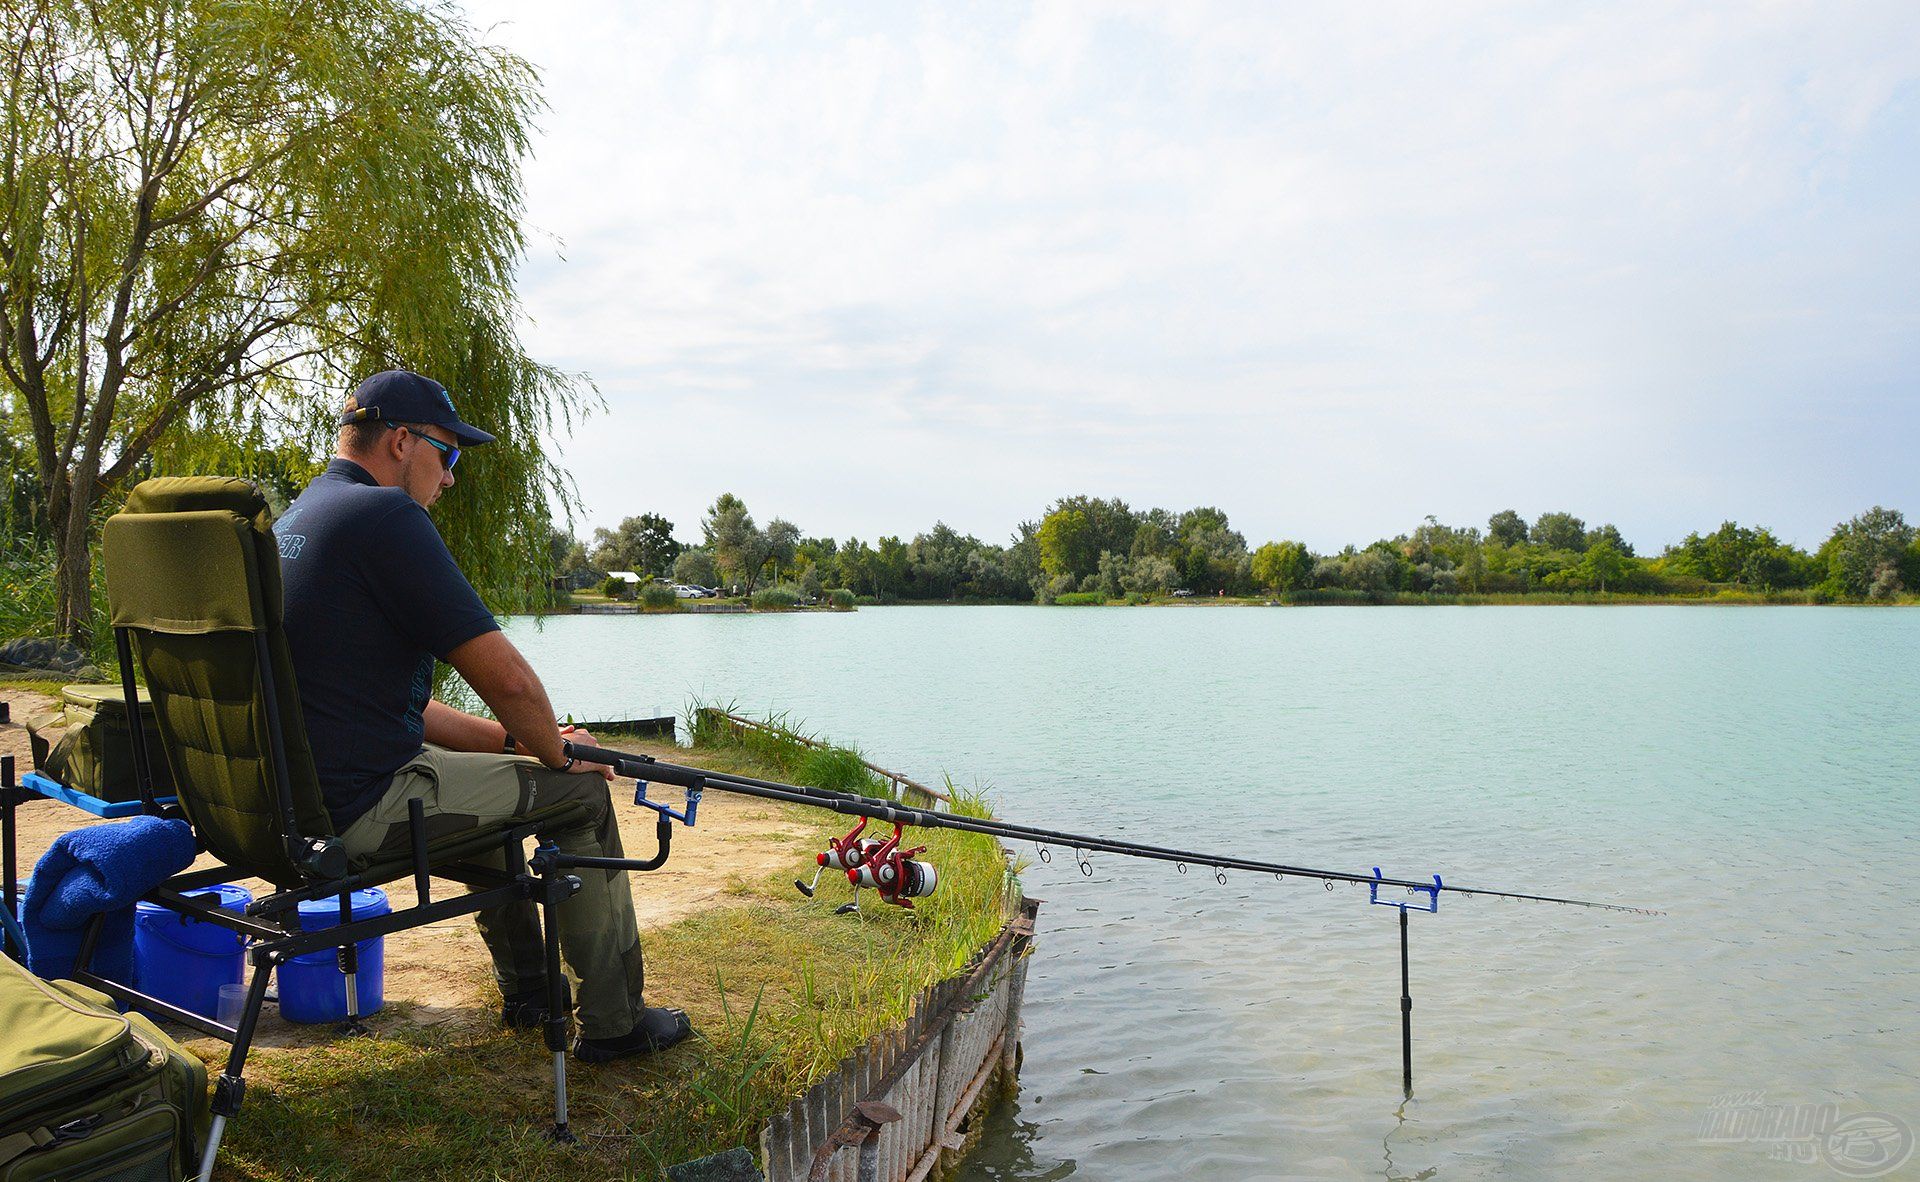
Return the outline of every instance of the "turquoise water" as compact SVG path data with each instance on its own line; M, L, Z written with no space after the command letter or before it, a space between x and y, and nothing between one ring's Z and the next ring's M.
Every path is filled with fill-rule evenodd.
M692 697L783 711L907 774L988 784L1002 816L1341 869L1621 901L1666 909L1657 919L1546 905L1454 899L1412 921L1415 1100L1401 1101L1396 913L1366 906L1365 890L1272 879L1095 856L1089 878L1065 855L1027 870L1028 892L1046 900L1026 1000L1025 1062L1018 1105L999 1113L967 1178L1842 1178L1817 1142L1704 1133L1720 1105L1828 1105L1843 1120L1879 1111L1883 1147L1920 1122L1920 929L1909 882L1920 863L1920 611L1718 608L1006 609L872 608L848 615L551 618L510 623L561 708L588 717L681 711Z

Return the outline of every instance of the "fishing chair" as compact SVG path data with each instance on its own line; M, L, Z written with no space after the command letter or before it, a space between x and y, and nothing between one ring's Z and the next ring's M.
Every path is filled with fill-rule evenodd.
M213 1121L201 1160L201 1177L209 1177L226 1122L242 1105L244 1067L274 967L293 956L334 947L345 979L347 1031L360 1034L356 948L359 941L526 899L541 905L549 996L545 1040L552 1057L556 1099L555 1140L569 1141L565 1077L568 1013L554 908L580 888L568 859L543 846L529 867L523 843L539 828L581 807L573 802L547 807L506 823L430 840L419 800L410 805L411 849L408 857L377 861L348 858L329 821L308 747L282 620L279 555L264 497L248 482L224 477L148 479L105 525L103 557L122 686L128 700L136 771L146 812L185 817L201 847L223 865L175 875L147 897L171 911L233 930L249 941L250 984L238 1026L227 1026L86 971L102 922L97 918L85 934L74 977L121 1000L229 1042L232 1048L212 1098ZM153 797L151 747L134 703L135 658L145 675L158 726L157 745L177 788L177 808L163 809ZM410 876L418 898L416 905L375 918L352 919L351 892ZM237 915L189 892L234 878L263 878L276 889ZM301 930L298 903L337 897L341 924L311 933ZM434 901L429 880L438 877L462 885L468 893ZM666 860L665 818L656 859L619 861L624 868L652 869ZM479 864L496 852L504 853L504 866Z

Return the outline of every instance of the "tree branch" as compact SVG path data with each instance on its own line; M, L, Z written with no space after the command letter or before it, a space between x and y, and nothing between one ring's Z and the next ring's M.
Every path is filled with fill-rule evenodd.
M242 370L232 368L242 355L267 332L261 330L234 344L215 372L226 372L219 380L205 379L193 383L167 400L148 422L134 432L112 465L102 471L98 479L98 487L103 490L114 487L127 476L178 417L199 401L232 387L258 381L300 360L324 353L325 346L315 345L278 356L269 362ZM290 320L274 325L273 332L295 323Z

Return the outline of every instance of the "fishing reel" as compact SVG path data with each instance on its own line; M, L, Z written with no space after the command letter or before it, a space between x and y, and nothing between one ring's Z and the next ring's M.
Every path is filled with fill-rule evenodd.
M876 890L884 902L911 908L911 899L930 896L937 886L937 872L931 864L913 860L914 855L924 852L924 846L900 850L903 828L896 823L893 835L884 840L861 837L868 822L864 817L846 836L830 839L826 850L816 855L817 870L811 882L795 879L794 886L805 896L813 899L821 876L827 868L846 874L856 899L836 909L837 915L858 911L858 891L864 887Z
M806 897L813 898L821 876L827 868L843 873L855 870L860 867L884 845L884 841L860 837L868 822L868 818L861 818L858 824L846 836L829 839L827 850L816 855L816 871L811 883L796 879L793 885ZM845 913L857 910L857 901L838 908L836 913Z
M937 887L937 872L930 863L914 861L913 856L926 850L926 845L903 850L899 848L903 834L903 827L896 823L892 836L858 865L847 870L847 876L856 891L862 886L875 889L884 902L912 909L911 899L930 896Z

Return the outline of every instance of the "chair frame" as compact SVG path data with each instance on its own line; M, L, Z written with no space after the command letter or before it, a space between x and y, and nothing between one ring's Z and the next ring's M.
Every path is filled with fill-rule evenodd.
M665 864L670 851L672 821L664 813L655 825L659 851L650 859L573 858L544 843L529 861L524 844L544 822L533 821L501 831L505 870L455 860L436 864L429 862L423 808L418 800L410 802L410 864L417 904L380 916L356 920L351 915L351 892L400 878L405 874L349 873L337 848L313 847L298 834L273 666L264 633L256 633L255 653L264 694L278 815L293 862L311 871L302 885L274 884L281 889L249 904L243 914L223 910L207 897L190 894L236 875L258 876L244 866L223 865L174 875L144 898L177 914L232 930L248 941L250 976L245 1004L238 1026L228 1026L94 973L89 968L106 917L95 916L84 931L72 978L113 998L230 1043L228 1059L213 1088L211 1124L196 1177L209 1181L227 1122L240 1112L245 1093L244 1070L274 967L297 955L334 947L346 980L347 1019L338 1029L349 1034L370 1034L360 1020L357 991L357 943L524 899L540 907L548 996L543 1035L552 1063L556 1105L549 1140L564 1144L578 1141L568 1126L566 1063L570 1022L555 909L581 887L579 878L566 872L582 865L646 872ZM134 658L128 627L115 627L116 648L143 813L185 819L180 811L157 804L151 774L152 763L135 688ZM332 896L341 900L341 923L310 933L299 927L297 904ZM32 794L10 784L0 797L5 815L6 864L13 866L15 798ZM468 893L435 901L430 881L437 877L468 887ZM337 873L317 870L331 860L341 866Z

